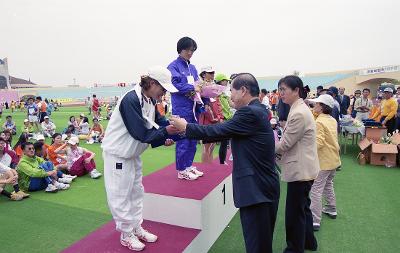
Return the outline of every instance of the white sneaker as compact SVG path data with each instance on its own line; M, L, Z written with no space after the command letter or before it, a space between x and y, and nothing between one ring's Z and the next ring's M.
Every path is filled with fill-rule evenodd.
M60 183L69 184L73 181L72 180L71 178L63 177L64 178L59 178L58 181Z
M133 231L134 235L141 240L142 240L149 243L156 242L158 238L157 236L151 233L144 229L140 226L140 227Z
M64 178L68 178L72 180L72 181L76 178L78 177L76 175L74 176L66 174L64 174Z
M204 173L198 170L197 169L195 166L192 166L188 168L190 172L191 172L199 177L203 176L204 174Z
M93 179L97 179L103 175L100 173L95 169L91 171L90 174L91 178Z
M54 182L54 186L59 190L66 190L70 188L70 185L68 184L66 184L58 182Z
M145 245L141 242L139 240L133 233L133 232L129 233L121 233L120 240L121 245L122 245L129 248L131 250L138 251L142 251L145 247Z
M197 178L200 177L195 174L191 172L187 169L186 170L180 171L178 173L178 179L193 180L199 179Z
M323 208L322 213L323 213L327 215L332 219L336 219L337 217L337 213L335 210L334 212L328 211L324 209Z
M52 193L56 193L58 190L58 188L52 184L48 184L47 189L46 187L45 192Z

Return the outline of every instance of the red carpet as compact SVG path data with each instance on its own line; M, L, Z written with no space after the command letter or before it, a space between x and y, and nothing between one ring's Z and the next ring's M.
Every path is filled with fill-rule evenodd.
M228 161L229 165L220 165L217 158L212 164L195 164L199 170L204 171L204 176L194 181L181 180L177 178L177 174L174 163L165 168L144 177L143 181L145 192L198 200L202 199L223 180L231 174L232 170L232 162ZM200 230L186 228L155 222L145 220L143 226L145 228L159 236L159 240L155 243L147 243L144 252L154 252L171 253L182 252L200 232ZM132 252L127 248L120 245L119 239L120 233L115 230L115 223L111 221L61 252L66 253L105 253Z
M144 221L143 227L156 234L159 238L156 243L146 243L146 246L143 252L154 252L173 253L182 252L200 232L200 230L186 228L149 221ZM66 253L111 253L134 252L120 244L119 239L120 233L115 230L115 224L113 221L106 224L61 252Z

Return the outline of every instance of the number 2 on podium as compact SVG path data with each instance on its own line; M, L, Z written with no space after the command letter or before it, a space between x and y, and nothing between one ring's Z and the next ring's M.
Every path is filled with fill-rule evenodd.
M223 203L225 206L226 200L225 187L225 183L223 186L222 192L223 194Z

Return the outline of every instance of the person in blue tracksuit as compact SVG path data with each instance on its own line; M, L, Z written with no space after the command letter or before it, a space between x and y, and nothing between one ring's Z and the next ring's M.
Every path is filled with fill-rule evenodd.
M196 104L192 97L193 93L201 91L193 85L199 79L197 70L194 65L190 63L190 59L197 48L196 42L192 39L188 37L183 37L178 41L177 46L178 58L169 64L168 68L172 75L172 83L176 88L179 91L171 94L172 106L172 114L183 118L190 123L197 123L196 114ZM200 171L192 165L196 151L197 140L184 139L176 142L176 167L179 179L195 180L204 174Z

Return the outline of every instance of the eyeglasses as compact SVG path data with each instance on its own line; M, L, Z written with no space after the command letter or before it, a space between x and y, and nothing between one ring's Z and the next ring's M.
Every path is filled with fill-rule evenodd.
M280 93L283 93L288 89L281 87L278 89Z
M30 151L34 150L34 148L32 147L28 147L30 148L26 148Z

